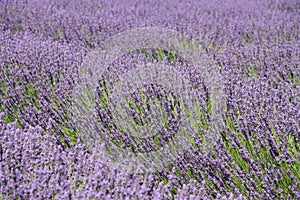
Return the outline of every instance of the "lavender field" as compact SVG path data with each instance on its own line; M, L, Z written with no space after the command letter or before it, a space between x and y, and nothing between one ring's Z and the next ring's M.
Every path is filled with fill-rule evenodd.
M254 199L263 200L300 199L300 0L98 0L0 0L0 200L13 199L150 199L192 199Z

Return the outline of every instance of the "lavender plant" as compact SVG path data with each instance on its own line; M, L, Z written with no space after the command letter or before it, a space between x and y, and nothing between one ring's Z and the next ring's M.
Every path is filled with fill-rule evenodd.
M140 1L89 1L45 0L41 1L2 0L0 6L0 199L300 199L300 85L299 34L300 6L298 0L226 1ZM187 128L182 122L187 112L179 97L183 94L175 90L169 90L164 85L139 83L136 90L128 93L128 101L117 108L115 90L122 86L120 81L135 82L135 76L123 76L130 70L135 72L134 66L148 64L162 64L180 73L192 85L198 88L198 94L188 106L194 114L190 121L197 135L189 140L189 146L172 158L172 162L163 163L154 173L124 173L111 168L93 152L80 135L80 124L75 121L72 111L73 93L80 76L80 69L86 55L102 47L104 41L122 32L143 27L155 27L175 30L186 35L217 63L217 73L222 77L226 94L224 116L215 144L207 154L199 153L210 137L214 105L211 91L202 75L196 73L188 59L160 47L148 48L125 53L114 60L98 82L95 99L98 125L102 127L102 135L107 134L107 140L114 141L119 150L131 148L131 152L138 153L160 148L168 141L177 136L180 129ZM148 141L140 135L126 134L142 131L152 135L151 129L146 129L159 124L162 133ZM130 126L126 129L123 121L130 121ZM160 111L155 122L154 114L156 109ZM89 101L85 101L86 108L91 108ZM160 74L169 74L167 69Z

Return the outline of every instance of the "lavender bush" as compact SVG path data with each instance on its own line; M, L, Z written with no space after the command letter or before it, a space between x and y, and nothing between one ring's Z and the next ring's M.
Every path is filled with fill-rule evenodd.
M272 0L210 1L138 1L45 0L39 1L1 0L0 6L0 199L300 199L300 40L299 36L300 8L299 0ZM225 97L222 124L216 131L212 127L217 101L204 75L194 70L193 62L178 53L157 47L141 49L124 53L111 62L96 86L96 91L89 91L97 104L93 105L87 100L82 102L86 110L94 109L103 141L90 138L94 145L105 145L108 140L118 149L134 153L149 152L159 149L178 135L179 130L195 131L186 147L169 162L158 162L159 168L150 173L125 173L108 165L99 156L86 142L81 124L76 121L72 108L74 102L73 93L80 80L81 67L87 55L98 49L110 38L125 31L146 27L175 30L199 46L217 66L216 74L222 77ZM163 85L142 83L128 95L128 100L120 107L114 107L117 97L114 93L124 78L128 82L135 82L135 76L124 76L128 71L137 70L148 63L165 66L182 74L197 91L188 106L179 99L185 95L175 90L170 90ZM151 135L153 129L160 130L160 134L147 139L133 133L144 132ZM212 133L216 134L215 142L205 154L200 150L208 144ZM183 121L188 115L193 128L189 129ZM160 74L168 74L167 69Z

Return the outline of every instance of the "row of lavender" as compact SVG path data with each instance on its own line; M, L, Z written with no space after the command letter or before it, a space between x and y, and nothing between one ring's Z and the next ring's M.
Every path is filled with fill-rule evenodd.
M300 59L299 27L300 17L300 6L298 1L236 1L195 1L191 2L157 1L82 1L49 1L1 1L0 12L0 85L1 124L0 151L0 195L3 199L52 198L58 199L75 198L149 199L192 198L232 198L269 199L273 198L292 199L300 199L300 123ZM109 171L87 151L77 139L76 124L72 121L70 110L71 95L77 76L77 71L85 55L92 50L99 47L104 40L120 32L134 28L148 26L174 29L187 35L203 45L205 49L217 62L226 85L227 107L225 125L221 132L222 140L210 155L199 155L196 151L187 152L173 167L158 174L142 177L138 175L121 176L116 172ZM137 62L127 57L127 62ZM119 61L120 68L126 66ZM205 126L200 130L205 132ZM196 141L200 146L202 141Z

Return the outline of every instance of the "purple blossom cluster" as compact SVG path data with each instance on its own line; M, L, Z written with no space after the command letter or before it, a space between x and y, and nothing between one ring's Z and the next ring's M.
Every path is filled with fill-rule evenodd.
M14 36L10 33L2 33L1 58L1 112L5 111L4 121L9 123L17 120L18 124L22 129L29 125L35 126L37 125L56 133L60 134L63 138L63 142L70 146L74 140L64 137L64 132L68 132L70 128L70 124L66 123L67 114L66 110L62 109L68 101L66 97L72 88L74 76L74 72L76 72L76 65L80 60L82 56L78 52L70 53L76 51L76 46L65 46L49 41L42 42L37 38L31 34L20 37ZM51 122L46 122L51 119ZM46 127L51 126L52 128Z
M300 45L299 40L300 4L298 0L240 0L182 1L178 0L150 1L119 0L113 1L69 0L1 0L0 6L0 199L300 199ZM169 91L160 84L141 84L139 89L130 94L130 100L124 109L133 120L126 132L122 125L123 118L116 117L111 94L124 73L144 63L162 63L182 74L198 92L190 107L194 106L192 122L198 135L190 139L189 146L170 163L161 163L163 167L153 173L122 173L109 167L88 148L81 138L72 111L72 93L79 77L80 66L88 53L101 47L103 41L121 32L140 27L154 27L172 29L187 36L202 48L218 66L218 72L223 78L226 98L223 125L216 133L220 136L207 154L200 153L200 149L206 144L211 133L210 123L213 117L213 103L209 88L191 64L179 55L159 49L141 49L121 56L112 62L97 86L96 109L102 133L120 149L129 149L134 153L155 151L174 138L180 129L190 131L182 122L186 109L177 96L178 91ZM133 130L140 130L144 127L156 128L158 122L148 116L159 107L165 115L159 135L147 139L127 134Z
M172 198L171 190L174 184L180 181L177 177L168 175L169 183L163 184L153 175L141 175L129 174L125 177L116 171L111 171L92 155L86 151L83 145L78 145L73 149L64 150L62 146L57 144L58 136L47 134L43 134L43 130L40 126L30 127L25 131L21 130L16 123L11 123L7 126L1 120L1 135L0 139L1 143L1 172L0 177L1 183L0 188L1 194L1 198L6 199L109 199L167 199ZM182 197L189 195L208 197L205 193L205 187L198 183L188 183L178 191L178 195ZM199 192L198 188L203 188Z

